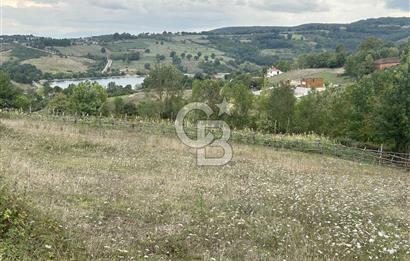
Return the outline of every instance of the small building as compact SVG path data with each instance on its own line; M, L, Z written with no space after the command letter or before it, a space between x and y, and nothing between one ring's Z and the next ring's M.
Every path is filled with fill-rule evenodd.
M266 75L267 78L269 78L279 75L283 73L282 71L275 67L270 67L272 68L268 68Z
M323 88L324 86L324 79L322 78L304 78L303 80L302 78L301 85L302 87L315 89L318 88Z
M379 59L374 62L375 68L378 70L384 70L384 69L392 67L400 64L400 59L397 57L393 57L389 58Z
M215 80L216 79L223 79L221 80L227 79L225 78L231 74L229 73L218 73L213 76Z

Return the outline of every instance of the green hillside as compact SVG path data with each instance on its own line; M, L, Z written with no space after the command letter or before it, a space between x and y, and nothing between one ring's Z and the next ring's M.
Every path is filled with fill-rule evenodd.
M348 53L354 52L362 41L370 37L375 37L388 42L393 46L406 43L410 35L410 18L381 18L364 20L348 24L307 24L291 27L270 26L256 27L228 27L200 33L171 33L131 35L127 33L98 36L86 38L60 40L40 37L18 36L5 36L2 41L3 46L8 48L1 48L2 63L9 61L32 64L36 66L40 63L42 68L46 68L45 72L59 73L58 77L77 77L98 76L106 65L108 59L113 61L112 66L107 73L116 75L121 74L147 74L156 64L172 64L185 73L192 74L200 72L211 74L237 71L248 72L260 72L263 66L270 66L280 61L293 61L301 55L333 51L339 46L343 46ZM66 59L72 66L62 66L63 63L56 63L58 57ZM87 58L95 61L83 60L79 65L78 58ZM51 65L44 65L43 61L51 60Z

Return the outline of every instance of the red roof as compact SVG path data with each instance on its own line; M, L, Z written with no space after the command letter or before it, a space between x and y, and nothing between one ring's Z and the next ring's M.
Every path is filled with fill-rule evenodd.
M390 64L395 63L393 64L398 64L400 63L400 59L397 57L391 57L389 58L379 59L374 62L376 64Z

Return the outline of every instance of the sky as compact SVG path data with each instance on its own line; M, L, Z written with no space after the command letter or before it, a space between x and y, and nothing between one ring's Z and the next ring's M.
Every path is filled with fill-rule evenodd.
M409 17L409 0L266 0L106 0L1 0L1 28L3 34L30 34L62 38L67 37L76 37L105 34L117 32L127 32L135 34L146 32L156 32L169 31L173 32L186 31L200 31L229 26L294 25L317 22L324 23L347 23L367 18L384 17Z

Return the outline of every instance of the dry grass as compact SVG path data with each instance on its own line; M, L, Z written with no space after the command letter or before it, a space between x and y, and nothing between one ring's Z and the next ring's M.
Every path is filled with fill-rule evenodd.
M326 82L340 85L344 86L353 84L353 79L347 76L339 76L344 73L344 69L342 68L330 69L332 68L320 68L318 69L307 69L293 70L271 78L268 80L272 83L278 83L282 81L291 80L301 80L304 78L323 78Z
M56 73L61 72L82 72L87 70L88 68L94 61L86 58L70 57L66 58L53 55L54 56L48 56L24 61L24 63L31 64L35 66L44 72Z
M80 57L84 57L90 54L97 56L105 56L105 54L101 53L102 46L98 45L71 45L73 46L63 47L53 47L56 48L61 53L64 55Z
M196 167L193 151L184 146L177 139L125 131L70 125L52 122L21 120L1 120L6 128L0 129L1 146L0 153L0 174L21 193L33 199L38 210L59 220L65 228L82 241L93 259L173 259L236 260L303 260L404 259L409 256L410 207L409 200L409 172L346 161L334 158L255 146L234 145L234 161L223 167Z
M1 65L11 60L13 60L13 57L11 53L13 51L9 50L5 50L7 51L1 51L0 54L0 65Z

